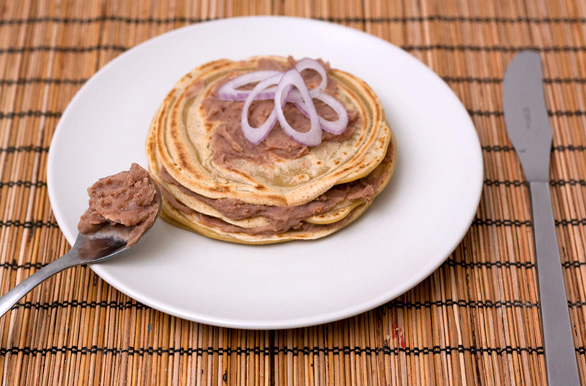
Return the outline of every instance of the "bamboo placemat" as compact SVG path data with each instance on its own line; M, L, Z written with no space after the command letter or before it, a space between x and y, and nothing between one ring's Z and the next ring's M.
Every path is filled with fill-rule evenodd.
M363 30L403 47L444 78L466 106L476 126L483 150L485 179L481 202L473 226L445 264L420 285L389 303L365 314L327 325L284 331L251 331L217 328L178 319L151 309L114 290L85 266L65 271L38 287L0 320L0 377L2 385L245 384L498 384L545 384L544 350L541 332L528 186L505 131L501 94L504 69L515 53L523 49L538 49L544 62L544 84L554 136L551 191L581 378L586 381L586 258L585 254L586 196L586 3L580 0L552 1L408 1L352 0L347 2L269 1L238 2L234 0L201 2L175 1L5 1L0 3L0 285L1 294L70 248L55 222L47 196L46 161L52 135L65 107L88 78L117 55L143 41L177 27L223 17L259 14L289 15L321 19Z

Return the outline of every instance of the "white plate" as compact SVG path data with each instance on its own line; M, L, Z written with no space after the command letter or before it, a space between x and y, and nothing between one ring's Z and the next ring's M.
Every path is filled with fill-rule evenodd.
M99 178L129 168L132 161L147 166L144 144L151 118L166 94L180 77L198 65L220 58L243 59L253 55L272 54L320 58L365 80L381 98L398 144L397 169L389 185L367 212L352 225L333 235L317 241L288 243L265 246L245 246L213 240L172 226L160 220L144 240L124 256L91 267L103 279L127 295L157 309L182 318L219 326L261 329L298 327L334 321L366 311L395 298L416 285L436 269L457 246L471 224L480 198L483 170L480 146L475 129L464 107L445 83L423 64L399 48L366 33L333 24L305 19L274 17L247 17L202 23L170 32L148 41L122 54L95 74L74 97L60 120L50 148L48 166L48 189L55 216L68 241L72 243L77 235L76 224L87 206L86 188Z

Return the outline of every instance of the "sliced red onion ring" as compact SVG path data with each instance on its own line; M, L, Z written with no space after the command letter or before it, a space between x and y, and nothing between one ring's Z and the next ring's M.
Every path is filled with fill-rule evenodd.
M253 90L249 92L244 104L241 117L241 127L244 135L249 141L256 145L265 139L273 127L277 120L277 109L275 108L264 123L257 128L251 127L248 118L248 111L252 102L256 99L257 95L263 92L268 87L279 84L283 76L283 73L276 72L278 73L265 79L257 84Z
M218 96L221 100L236 101L242 101L246 99L252 91L250 90L238 90L236 89L251 83L262 81L272 76L283 73L276 71L268 71L257 71L242 75L227 82L218 91ZM274 98L275 88L263 90L256 97L257 100Z
M284 73L278 84L275 94L275 109L278 120L282 129L292 138L298 142L307 146L316 146L320 144L322 139L322 130L319 121L319 117L314 105L309 91L299 71L294 68ZM304 133L295 130L287 121L284 115L283 107L293 87L297 89L301 96L307 110L311 125L309 131Z
M319 86L313 89L309 90L310 96L314 97L319 94L321 94L325 89L327 85L327 74L325 69L318 61L308 58L303 58L296 63L295 67L300 73L306 69L310 69L316 71L321 76L322 80Z
M324 130L336 135L338 135L345 131L348 125L349 120L347 111L341 103L336 99L328 94L322 93L323 94L316 95L315 98L320 100L326 104L331 107L338 116L338 119L335 121L330 121L320 117L319 121L321 126Z
M324 93L312 97L320 100L332 108L338 116L337 121L329 121L319 116L319 122L323 130L331 133L337 135L341 134L347 127L349 120L347 111L341 103L333 97ZM304 115L309 116L305 103L299 92L293 91L288 98L289 101L295 104Z
M318 61L307 58L303 58L297 62L294 68L284 73L276 71L257 71L240 76L224 84L218 91L218 96L221 100L234 101L245 101L241 117L241 126L245 137L255 145L264 140L278 119L283 130L293 139L307 146L315 146L321 144L322 129L336 135L341 134L346 128L348 124L348 118L347 111L341 103L331 96L323 93L327 85L327 73L325 69ZM251 127L248 118L248 112L253 100L275 99L275 107L265 122L258 128ZM310 131L306 133L299 132L292 128L284 117L283 108L286 102L292 102L299 108L301 112L310 118L311 126ZM317 98L332 108L338 116L338 120L330 121L318 116L312 98ZM309 90L301 76L301 71L307 69L314 70L322 77L321 82L316 88ZM260 82L251 90L237 90L243 86L256 82Z

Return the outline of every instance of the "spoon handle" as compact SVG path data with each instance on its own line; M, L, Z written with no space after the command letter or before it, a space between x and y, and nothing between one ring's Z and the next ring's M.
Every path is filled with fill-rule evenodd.
M39 284L48 278L57 273L68 268L81 264L81 263L77 258L77 254L70 251L25 279L0 298L0 317L2 316L16 303L30 291Z

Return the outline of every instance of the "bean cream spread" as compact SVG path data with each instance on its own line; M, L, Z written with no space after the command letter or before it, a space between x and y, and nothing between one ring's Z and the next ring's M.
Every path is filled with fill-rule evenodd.
M197 194L182 186L162 166L161 171L161 178L167 183L176 185L183 192L209 205L225 216L233 220L240 220L253 217L262 216L268 220L270 224L260 227L244 228L233 225L213 217L199 214L204 222L216 227L223 231L230 232L236 231L251 234L271 235L281 233L290 230L301 230L322 229L325 225L312 224L302 221L307 217L326 212L332 209L338 204L347 201L362 200L370 204L371 197L382 190L382 184L383 176L374 173L355 181L343 184L336 185L316 199L306 204L295 206L270 206L249 204L236 199L229 198L213 199ZM161 189L164 196L175 209L187 214L197 213L181 203L165 190ZM389 163L393 158L391 147L381 164Z
M219 165L229 167L233 159L245 159L259 164L270 163L271 159L270 153L285 159L293 159L301 157L309 151L309 147L298 142L288 136L280 127L278 122L265 139L256 146L246 139L241 129L241 117L244 101L224 101L218 98L217 89L234 77L228 77L222 82L218 82L214 91L203 100L202 104L208 121L217 121L222 122L215 132L211 141L211 148L213 152L213 161ZM249 121L252 127L258 127L268 118L274 107L274 102L270 100L258 100L253 102L249 111ZM323 131L322 141L335 141L342 142L351 137L362 122L356 110L347 108L349 121L347 129L341 135L336 135ZM300 132L308 132L310 127L310 120L296 107L288 102L284 108L284 114L290 125ZM270 59L265 59L259 62L258 70L268 70L285 71L293 67L296 63L294 59L289 58L289 67L284 66L284 64ZM322 118L332 121L337 119L337 115L334 110L319 100L314 100L317 113ZM314 71L307 70L302 72L302 76L309 89L315 88L321 81L320 75ZM336 81L329 76L324 93L334 96L336 88ZM325 69L329 72L329 65L324 64Z
M154 182L147 171L134 162L129 171L124 171L114 175L102 178L88 188L89 200L89 207L81 217L77 227L81 234L92 234L107 226L118 226L133 227L130 231L127 245L131 246L151 227L158 215L161 199Z
M233 198L213 199L197 194L182 186L162 167L159 174L166 183L175 185L183 192L211 206L224 216L233 220L239 220L261 216L267 219L269 224L258 227L246 228L235 226L217 218L198 213L203 222L226 232L239 232L258 235L269 235L278 234L291 230L303 230L322 229L328 226L309 223L302 221L311 216L327 212L343 202L358 200L370 203L372 197L382 189L380 176L372 174L353 182L337 185L314 200L303 205L293 206L270 206L249 204ZM219 100L217 90L233 77L228 77L224 82L218 82L214 91L203 100L202 104L208 121L221 121L211 140L214 162L220 165L229 167L234 159L245 159L260 165L271 162L272 154L285 159L295 159L308 153L308 147L293 140L281 129L278 122L266 138L256 146L247 140L241 130L241 115L244 102ZM267 119L274 107L273 100L260 100L252 102L249 115L249 121L252 127L258 127ZM347 129L339 136L324 131L322 141L344 141L353 135L356 129L364 123L356 110L348 109L349 122ZM284 106L284 114L291 126L302 132L309 130L310 121L300 110L291 104ZM267 59L260 62L257 70L270 70L285 71L294 66L296 61L289 57L289 66ZM330 107L318 100L314 100L315 106L319 116L332 121L338 116ZM197 213L181 203L162 188L163 194L173 208L187 214ZM321 81L320 75L313 71L303 71L302 76L309 89L316 87ZM328 77L327 86L324 92L330 95L334 95L336 88L335 80ZM392 161L392 154L388 154L383 163ZM329 72L329 65L323 65Z

